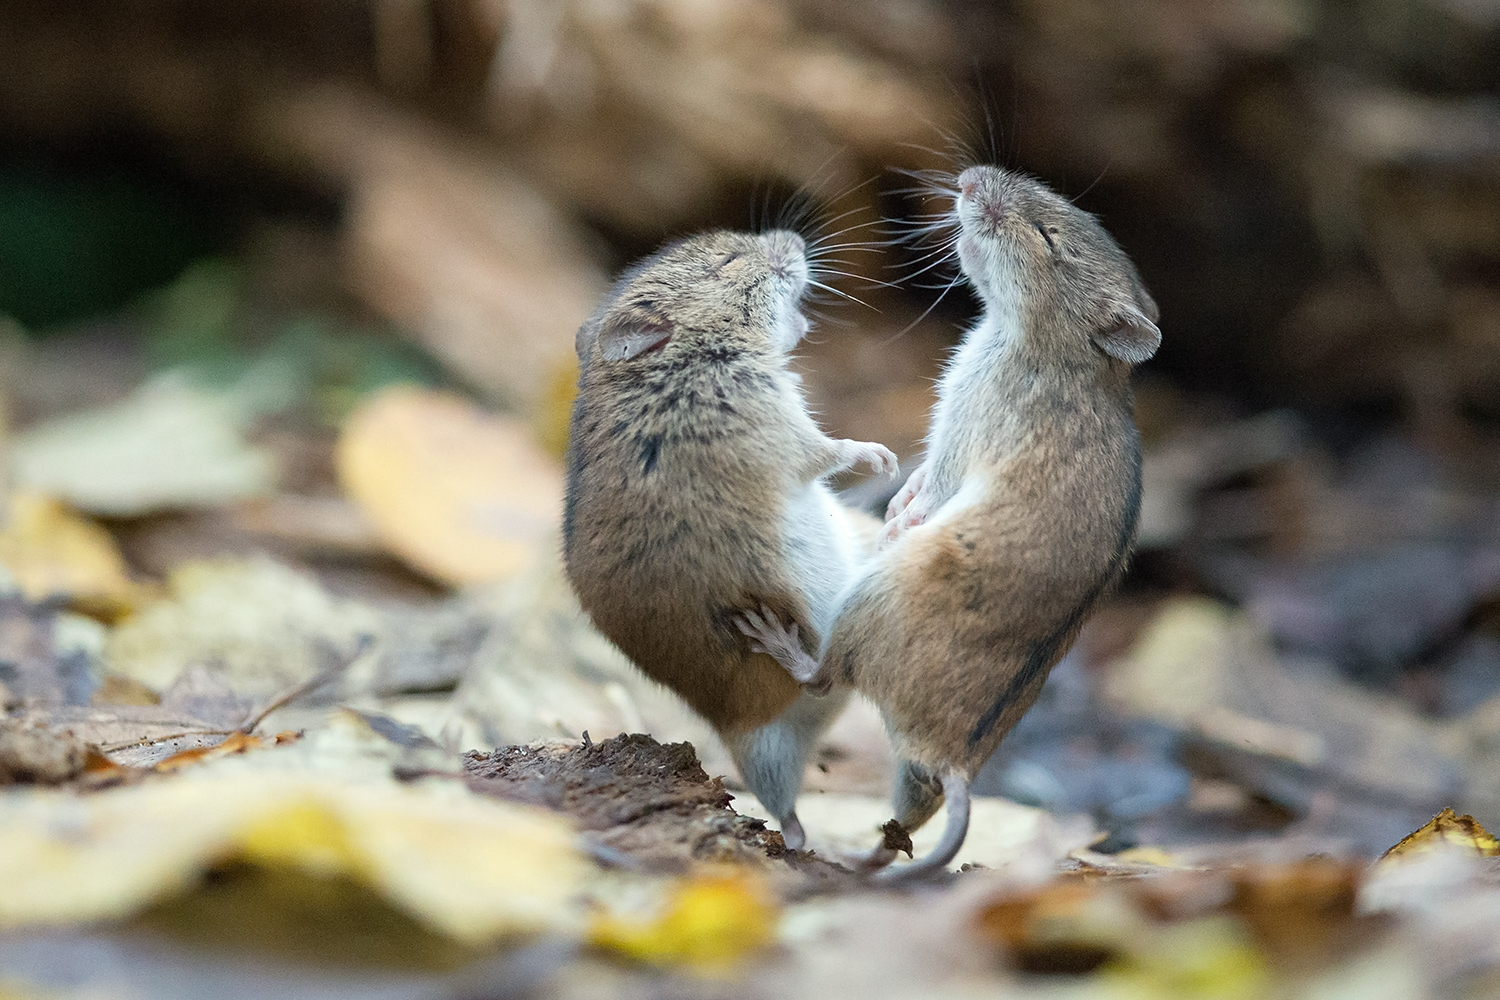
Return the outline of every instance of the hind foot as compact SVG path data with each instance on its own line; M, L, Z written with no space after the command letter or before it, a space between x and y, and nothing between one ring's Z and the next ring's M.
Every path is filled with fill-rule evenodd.
M788 626L783 625L780 619L769 607L762 605L760 612L748 611L735 616L735 623L739 630L750 639L751 651L772 656L800 683L807 686L816 694L820 688L826 692L828 685L819 681L820 665L818 661L806 653L800 643L798 626L795 622Z

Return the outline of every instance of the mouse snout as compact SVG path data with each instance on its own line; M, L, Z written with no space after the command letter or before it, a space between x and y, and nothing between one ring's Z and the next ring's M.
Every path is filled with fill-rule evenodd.
M966 218L982 231L992 235L998 235L1011 207L1006 194L1003 174L994 167L980 166L968 168L958 175L957 181L960 192L957 205L961 218Z
M805 242L799 234L788 230L774 230L762 236L767 251L770 267L778 277L805 277L805 261L806 247Z

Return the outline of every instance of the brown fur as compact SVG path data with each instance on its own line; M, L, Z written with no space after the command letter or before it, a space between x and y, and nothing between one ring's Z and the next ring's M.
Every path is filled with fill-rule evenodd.
M803 280L787 270L806 269L801 240L792 233L713 232L671 245L629 271L577 338L582 368L573 418L564 536L567 570L581 602L599 629L649 675L670 687L726 736L772 721L798 698L802 689L771 657L753 652L733 621L736 612L767 606L806 627L805 640L815 649L847 570L829 565L821 549L794 560L799 544L814 550L832 534L853 538L853 524L819 525L808 538L788 537L788 497L805 496L822 475L849 464L859 445L828 439L809 416L795 376L786 370L787 351L806 326L797 309ZM665 332L665 341L623 360L609 356L650 341ZM830 577L827 588L809 584L809 575ZM784 321L803 324L789 332Z
M1140 453L1129 380L1131 365L1150 356L1159 340L1155 307L1126 256L1097 222L1035 181L994 168L974 168L959 177L966 190L956 209L963 269L987 306L985 315L957 351L939 389L923 483L910 505L920 514L874 562L845 601L822 657L822 672L865 693L883 710L904 763L897 791L897 818L909 828L926 821L942 796L935 779L949 773L969 781L1034 701L1051 667L1067 652L1097 600L1119 579L1133 543L1140 498Z

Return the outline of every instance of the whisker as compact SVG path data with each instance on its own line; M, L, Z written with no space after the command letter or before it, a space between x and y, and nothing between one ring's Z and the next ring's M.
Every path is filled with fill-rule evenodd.
M817 288L871 309L878 312L879 310L857 297L833 286L816 280L810 277L807 284L811 287Z
M954 278L918 317L900 331L888 339L886 343L893 342L908 333L923 321L942 301L953 288L966 278L961 270Z
M874 288L901 289L900 284L864 275L835 271L820 270L815 273L820 277L840 277L847 280L859 282Z

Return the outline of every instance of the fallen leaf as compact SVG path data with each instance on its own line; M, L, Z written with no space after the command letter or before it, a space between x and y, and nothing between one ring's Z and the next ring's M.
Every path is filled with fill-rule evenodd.
M403 786L286 771L257 771L236 765L247 758L224 758L171 780L128 785L81 798L52 791L8 792L0 803L0 929L68 925L127 917L160 900L191 891L205 871L237 862L314 877L343 876L367 886L438 933L471 945L528 932L576 933L582 924L575 900L589 869L566 822L527 807L472 796L452 786Z
M27 721L67 730L88 743L100 746L112 754L117 746L155 743L185 732L203 732L214 728L200 720L174 715L155 705L111 705L107 706L49 706L29 709L22 718ZM121 759L120 763L138 763Z
M1229 908L1244 921L1260 946L1277 958L1278 967L1293 963L1303 968L1326 962L1335 952L1371 939L1374 930L1371 920L1356 918L1356 904L1365 866L1363 862L1343 861L1324 856L1316 856L1289 863L1252 865L1239 868L1232 873L1234 892Z
M1372 853L1390 844L1420 816L1428 816L1465 791L1464 759L1445 737L1444 728L1403 701L1365 689L1309 664L1299 665L1281 659L1265 634L1244 614L1200 597L1167 600L1128 654L1104 671L1102 688L1109 703L1132 716L1153 719L1183 734L1190 767L1204 777L1229 780L1297 814L1307 813L1320 793L1333 804L1317 821L1318 832L1346 838Z
M51 598L66 598L78 609L109 619L117 618L137 605L145 595L144 589L128 577L125 562L108 530L70 510L61 501L33 491L17 490L11 495L7 511L0 523L0 563L4 563L24 597L35 603Z
M1240 923L1228 917L1212 917L1160 928L1107 966L1101 979L1107 991L1110 984L1130 990L1134 996L1188 1000L1260 1000L1271 992L1271 970L1264 955L1252 944Z
M1143 933L1145 921L1122 893L1102 890L1092 883L1074 879L1055 881L1029 892L1009 894L984 906L974 916L981 937L1002 947L1009 963L1019 970L1036 973L1084 973L1093 971L1124 950Z
M1458 815L1450 808L1445 808L1429 822L1404 838L1382 855L1380 861L1396 860L1444 850L1456 850L1479 857L1500 857L1500 842L1470 815Z
M177 752L155 764L154 769L161 772L171 772L190 765L199 763L212 757L241 753L269 745L275 745L283 741L279 736L268 740L240 731L231 733L222 741L210 746L196 747Z
M99 687L95 689L90 701L93 706L127 705L132 706L150 706L159 705L161 701L160 695L152 688L136 680L116 674L106 674L101 680Z
M245 443L234 403L171 375L147 384L128 399L112 406L61 418L29 429L14 439L9 465L19 487L56 496L89 513L123 517L174 509L216 507L233 500L264 494L272 487L273 469L269 456Z
M462 600L491 624L454 693L454 709L484 737L487 747L527 743L536 739L576 738L586 730L599 741L623 733L650 733L664 742L691 742L706 770L714 774L734 773L731 759L711 727L672 692L648 678L594 628L582 610L563 571L560 546L554 536L537 543L532 567L513 579L489 588L477 588L462 595Z
M202 720L212 727L227 728L238 728L255 707L254 701L235 692L224 671L206 663L195 663L183 671L161 695L159 703L165 712Z
M595 946L639 961L659 965L683 965L707 971L728 969L772 942L779 913L763 880L749 871L697 874L672 886L658 913L651 916L612 914L597 914L588 936Z
M525 423L488 414L456 394L396 387L378 393L351 415L343 429L335 455L344 491L364 509L382 539L398 556L423 573L455 586L511 578L531 563L539 541L555 532L561 515L563 476L556 462L540 450Z
M362 636L379 633L379 616L359 602L332 597L313 576L263 558L194 561L182 564L166 579L168 598L139 611L110 632L102 654L107 668L162 692L184 671L195 664L213 662L238 696L254 699L267 696L322 670L325 649L354 649Z

